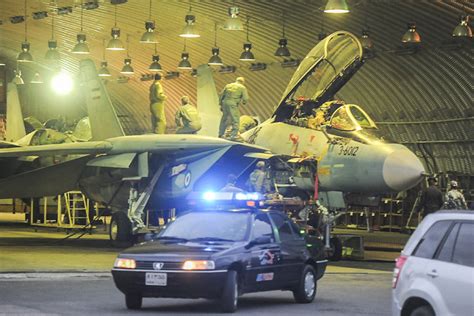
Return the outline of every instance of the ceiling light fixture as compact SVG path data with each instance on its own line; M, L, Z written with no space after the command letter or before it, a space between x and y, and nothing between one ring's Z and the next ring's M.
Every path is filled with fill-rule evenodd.
M252 45L249 40L249 22L250 18L248 17L247 16L246 27L247 31L246 34L246 38L247 42L243 44L243 48L244 50L241 54L239 60L244 61L255 61L255 58L252 52L251 53Z
M33 79L29 82L32 84L42 84L43 82L43 81L39 73L37 71L33 77Z
M17 57L17 61L20 62L32 62L33 58L30 52L29 53L30 48L30 44L27 39L27 17L26 19L27 13L27 0L25 0L24 3L24 7L25 17L24 22L25 20L24 34L25 32L25 38L21 45L21 50Z
M228 66L221 66L220 70L219 68L219 73L234 73L236 70L236 66L230 65L226 65Z
M155 24L153 20L151 19L152 5L152 0L150 0L149 5L149 17L147 21L145 21L145 30L146 30L143 34L140 40L140 43L151 44L155 43L154 44L158 43L157 34L156 36L155 29Z
M191 64L189 60L189 53L186 52L186 38L184 41L184 49L181 55L181 60L179 63L177 68L181 70L192 70L192 68Z
M129 34L127 34L127 58L124 59L124 65L120 73L128 75L132 75L134 74L134 70L132 66L131 65L132 60L129 54L129 48L130 50L129 43Z
M113 26L111 30L111 34L112 38L109 41L106 49L108 50L115 51L121 51L125 50L125 49L122 42L119 37L120 37L120 28L117 27L117 5L114 5L115 9L114 18L114 28Z
M186 24L182 32L179 36L181 37L188 38L196 38L200 37L200 35L197 31L195 27L195 24L196 20L195 16L192 12L192 8L190 5L189 12L185 15L185 20Z
M254 71L258 71L265 70L267 68L267 64L265 63L252 63L250 67L249 66L249 70Z
M408 30L406 31L402 37L402 43L411 44L417 44L421 42L421 38L419 34L416 30L416 24L415 22L411 22L407 24Z
M240 18L239 17L240 11L239 7L235 6L233 6L228 8L228 13L229 17L226 20L223 27L224 30L235 31L241 31L245 28L243 28L243 24Z
M24 81L21 75L21 69L20 71L17 67L17 70L13 71L15 72L15 77L12 82L17 85L21 85L24 84Z
M55 24L54 15L52 15L51 20L51 38L48 42L48 51L46 52L45 59L50 60L59 60L60 58L60 54L58 50L57 49L57 42L55 38L54 39Z
M281 63L281 67L283 68L287 68L296 67L300 64L301 60L299 59L284 59Z
M154 54L152 57L152 62L149 67L148 70L152 72L160 72L162 71L162 67L160 63L159 62L160 58L158 54L157 53L157 46L155 42L155 49Z
M373 49L374 45L372 40L370 36L369 35L369 30L367 29L363 29L360 41L363 48L367 50Z
M84 9L83 4L83 0L81 2L81 18L80 22L81 26L81 31L77 35L77 42L71 52L75 54L88 54L90 53L89 48L86 42L86 36L83 31L83 13Z
M458 38L471 38L473 37L472 30L469 25L470 16L468 15L462 15L461 18L460 24L456 26L454 30L453 31L452 36Z
M209 60L208 63L208 65L213 66L222 66L223 64L222 60L219 55L220 51L218 47L217 46L217 31L218 31L217 27L217 23L215 23L215 31L214 46L211 51L212 51L212 55Z
M103 50L103 54L102 58L101 67L98 72L98 76L101 77L110 77L111 75L111 74L108 68L108 64L105 57L105 50L106 52L105 45L105 38L102 42Z
M169 71L168 71L166 75L165 74L164 79L174 79L179 77L180 75L180 73L179 72Z
M328 0L324 10L325 13L337 14L341 14L348 13L350 12L349 8L345 0Z
M287 47L288 42L285 36L285 19L283 15L282 32L282 37L279 41L279 46L275 52L275 56L285 57L289 57L291 55L289 50Z

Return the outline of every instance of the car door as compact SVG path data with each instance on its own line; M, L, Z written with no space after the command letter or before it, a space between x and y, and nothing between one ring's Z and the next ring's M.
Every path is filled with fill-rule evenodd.
M399 280L400 284L404 290L400 290L404 293L411 293L415 288L418 292L418 295L422 295L433 307L436 311L443 300L442 294L434 286L433 279L429 274L429 270L428 269L433 262L433 259L436 253L449 230L452 227L453 221L447 220L442 220L433 224L423 236L420 240L412 254L403 267L402 271L403 275L403 279ZM402 297L402 301L408 298L409 297Z
M278 234L277 239L280 245L281 251L281 259L277 266L277 274L282 276L278 279L282 282L278 285L281 287L286 287L294 285L298 283L300 279L304 262L306 245L304 239L296 232L292 229L291 220L283 214L278 212L271 212L270 216L274 224Z
M474 232L474 222L459 222L454 225L444 243L436 255L436 259L431 262L428 268L428 272L433 284L439 291L444 300L447 310L443 312L452 315L469 315L473 313L474 309L474 252L473 248Z
M251 241L255 240L260 237L270 237L271 242L264 244L252 244L248 250L249 261L247 263L245 279L246 289L247 292L269 290L277 288L276 284L280 283L276 274L276 266L280 260L280 247L275 238L271 221L266 213L260 213L255 216L252 229L251 237Z

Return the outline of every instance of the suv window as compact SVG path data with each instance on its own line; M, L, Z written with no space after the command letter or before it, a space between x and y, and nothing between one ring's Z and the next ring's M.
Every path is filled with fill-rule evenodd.
M290 226L289 219L279 214L273 213L270 214L270 215L279 233L280 239L283 243L283 241L287 241L295 239L295 236L294 236Z
M455 263L472 267L474 267L474 255L472 245L474 238L474 224L468 223L462 223L460 228L455 247L452 262Z
M427 258L431 259L434 255L441 242L452 222L450 221L440 221L433 224L425 234L418 244L415 250L413 255L417 257Z
M458 232L459 226L457 222L451 230L440 251L438 255L437 259L442 261L451 262L455 243Z
M254 239L263 236L269 236L273 238L273 235L272 226L268 217L266 214L258 214L255 219L254 223L252 239Z

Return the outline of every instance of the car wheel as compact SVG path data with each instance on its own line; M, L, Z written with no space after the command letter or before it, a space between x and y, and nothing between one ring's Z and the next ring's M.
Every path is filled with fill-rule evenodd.
M238 280L238 275L235 270L228 271L226 281L220 301L221 308L223 312L229 313L233 313L237 310L238 298L239 289Z
M310 265L306 265L303 270L299 284L293 292L294 299L298 303L310 303L314 300L316 293L317 289L317 285L316 274L314 268Z
M135 309L140 309L142 306L142 296L138 294L126 294L125 297L126 305L128 309L137 310Z
M131 223L129 219L125 213L121 212L116 212L112 214L112 218L110 223L109 232L109 239L114 245L118 245L119 243L130 242L132 238Z
M435 314L431 307L427 305L422 306L415 308L410 314L410 316L435 316Z
M340 239L336 237L332 237L330 240L331 253L332 253L330 257L329 256L329 260L333 261L337 261L341 260L342 256L342 243Z

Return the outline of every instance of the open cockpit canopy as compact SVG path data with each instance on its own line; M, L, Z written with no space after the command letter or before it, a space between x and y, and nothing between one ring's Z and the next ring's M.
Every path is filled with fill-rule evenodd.
M350 33L343 31L339 31L330 35L316 45L302 61L290 81L274 114L275 121L283 121L294 116L296 110L300 110L302 105L306 107L305 111L316 109L325 102L332 99L337 91L345 84L360 67L363 62L363 49L357 37Z

